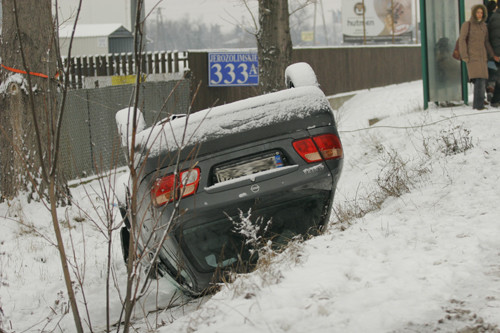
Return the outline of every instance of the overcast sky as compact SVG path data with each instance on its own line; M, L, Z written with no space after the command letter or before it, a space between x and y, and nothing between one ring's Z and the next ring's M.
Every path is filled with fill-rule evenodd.
M236 22L241 22L244 16L248 23L251 20L248 11L243 4L243 0L145 0L145 5L146 11L151 13L150 19L155 20L159 18L159 13L157 8L163 8L160 10L163 22L182 19L188 17L199 22L207 23L207 25L218 24L222 26L223 30L232 28ZM94 23L121 23L130 30L130 0L84 0L79 22L83 24ZM68 19L75 13L79 0L65 0L59 2L60 11L64 19ZM331 11L335 9L340 9L340 1L328 0L321 0L323 5L323 11L325 16L325 20L331 20ZM321 7L318 3L317 10L317 20L321 23ZM257 5L257 0L249 0L250 6L255 9Z
M146 0L146 9L151 10L157 3L159 7L163 7L162 14L164 20L177 20L185 16L189 16L194 20L202 21L208 24L217 23L224 27L231 27L236 19L239 23L244 16L248 22L250 20L250 16L242 1L244 0L164 0L160 1L154 0ZM335 9L340 9L340 5L341 1L337 0L321 0L317 6L317 20L321 22L321 8L320 3L323 3L323 10L326 21L331 19L331 12ZM257 0L249 0L249 4L254 11L257 7Z

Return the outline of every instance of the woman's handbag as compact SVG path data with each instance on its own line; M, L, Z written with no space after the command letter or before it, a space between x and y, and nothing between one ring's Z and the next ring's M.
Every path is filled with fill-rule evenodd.
M452 57L459 61L462 60L460 55L459 48L459 37L456 42L455 47L452 54ZM470 30L470 23L468 23L468 30L466 38L466 43L468 43L469 34Z

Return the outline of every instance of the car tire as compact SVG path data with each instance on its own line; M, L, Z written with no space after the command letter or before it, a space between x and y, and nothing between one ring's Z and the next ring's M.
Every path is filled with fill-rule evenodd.
M310 65L304 62L300 62L291 65L286 68L285 73L285 83L287 88L294 88L306 86L319 86L316 75L314 71Z

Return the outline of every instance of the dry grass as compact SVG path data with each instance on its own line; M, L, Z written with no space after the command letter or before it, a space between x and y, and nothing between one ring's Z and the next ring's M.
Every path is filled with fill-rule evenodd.
M405 194L410 192L413 187L431 170L425 166L426 160L416 161L406 159L394 150L389 150L380 145L375 145L380 153L379 158L382 163L380 171L375 180L375 187L363 197L356 196L354 200L346 200L335 205L333 211L335 218L332 224L342 231L349 227L354 220L364 217L368 213L374 211L379 210L387 198L392 197L400 197Z
M469 129L463 127L463 125L455 125L457 126L452 126L448 129L440 131L440 136L437 140L442 144L441 148L441 152L447 156L455 155L459 153L462 153L474 147L472 140L471 134Z
M386 199L390 197L399 197L411 191L430 171L428 164L433 155L431 146L432 142L437 145L436 150L447 156L463 153L474 147L470 131L462 125L450 125L449 129L441 130L436 138L422 136L424 151L421 156L417 156L418 160L413 160L403 157L397 150L385 148L380 139L370 134L366 135L367 146L372 147L372 151L377 153L382 166L375 182L375 187L366 195L362 197L355 196L354 200L347 200L336 204L333 210L336 219L332 224L342 231L349 227L354 220L361 218L370 212L379 210Z

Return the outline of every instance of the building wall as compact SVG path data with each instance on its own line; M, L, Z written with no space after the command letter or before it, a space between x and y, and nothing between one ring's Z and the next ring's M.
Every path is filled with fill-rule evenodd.
M111 37L109 39L109 45L108 49L109 53L124 53L133 52L134 50L133 37L125 38L127 37L121 37L117 38Z
M71 54L72 56L85 55L96 55L107 54L109 45L108 37L104 37L82 37L74 38L72 46ZM70 40L69 38L60 38L60 44L61 52L62 56L67 56Z

